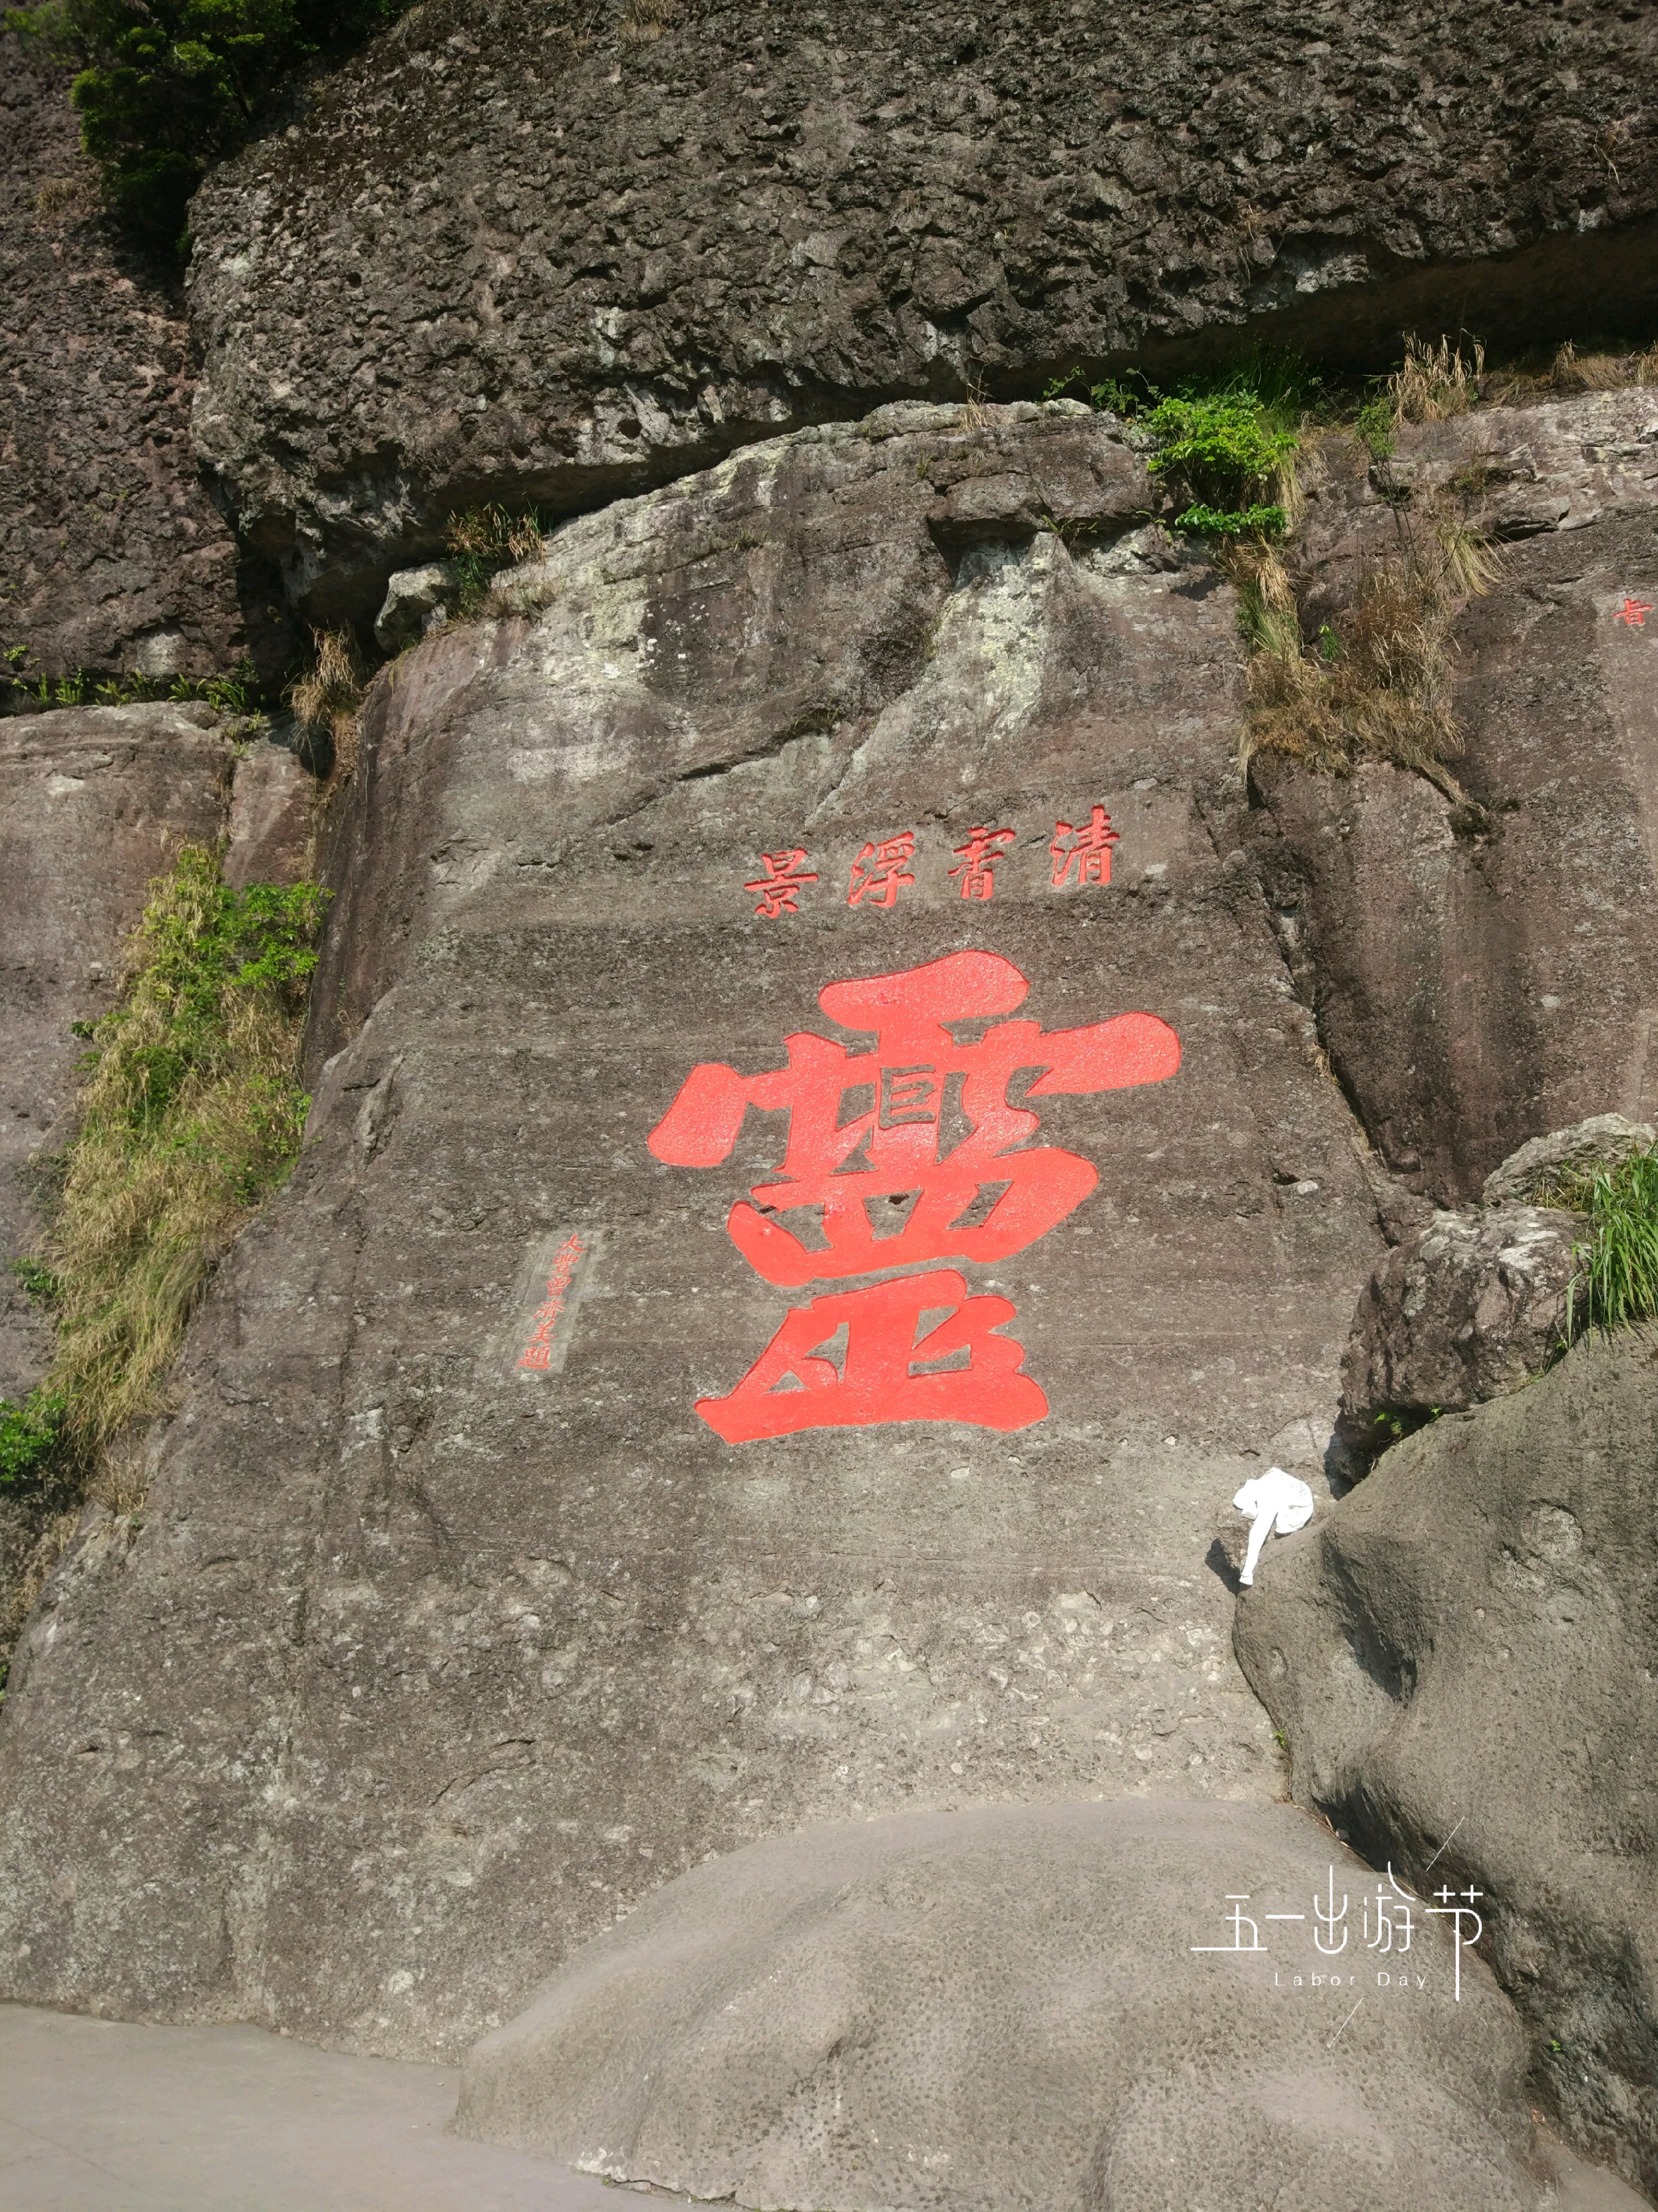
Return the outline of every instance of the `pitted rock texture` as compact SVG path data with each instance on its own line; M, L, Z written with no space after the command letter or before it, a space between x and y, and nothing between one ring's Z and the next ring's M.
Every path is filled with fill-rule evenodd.
M1568 1323L1569 1286L1578 1268L1573 1249L1588 1231L1582 1215L1512 1204L1488 1212L1441 1213L1388 1254L1361 1297L1344 1361L1338 1434L1351 1447L1373 1452L1393 1441L1390 1416L1412 1422L1467 1408L1527 1384L1561 1349Z
M1634 1150L1651 1147L1657 1133L1651 1124L1633 1123L1618 1114L1593 1116L1570 1127L1528 1141L1487 1178L1481 1192L1482 1203L1489 1207L1509 1200L1524 1200L1536 1194L1539 1188L1560 1170L1582 1171L1614 1164Z
M446 510L489 496L575 509L703 466L735 445L897 397L1034 396L1054 374L1127 360L1174 366L1265 339L1367 364L1395 355L1402 331L1463 327L1519 343L1649 319L1658 297L1650 227L1658 210L1654 21L1643 9L1249 4L1054 14L1032 3L997 11L699 5L598 15L572 4L439 3L420 9L320 92L309 116L216 176L193 205L192 322L205 357L194 436L249 540L283 564L293 594L318 618L373 619L389 572L440 550Z
M1269 1801L1278 1784L1271 1729L1230 1664L1229 1583L1206 1559L1216 1513L1272 1441L1332 1403L1345 1318L1382 1248L1352 1126L1287 981L1247 864L1212 844L1198 793L1235 777L1238 647L1233 594L1144 532L1145 468L1104 420L1067 408L901 408L746 451L706 476L570 524L499 596L522 611L440 631L378 680L327 877L337 892L315 1000L316 1103L295 1178L222 1268L195 1323L144 1523L94 1531L46 1598L19 1652L0 1749L0 1967L6 1991L136 2014L262 2019L328 2044L425 2055L460 2051L621 1909L710 1852L827 1817L1091 1794ZM1005 1295L1048 1417L1009 1432L952 1421L895 1422L726 1445L694 1408L738 1383L790 1309L734 1248L726 1218L777 1156L778 1119L754 1114L724 1167L667 1166L647 1142L694 1066L779 1068L787 1034L838 1037L817 994L966 951L1012 961L1047 1030L1146 1012L1175 1028L1182 1066L1158 1085L1040 1099L1042 1138L1093 1163L1099 1187L1041 1243L965 1273L979 1295ZM1101 805L1120 834L1109 883L1054 890L1051 842ZM552 1371L518 1367L570 1233L590 1240ZM916 841L896 906L847 903L857 854L902 832ZM950 876L975 826L1015 832L985 901ZM758 918L760 854L806 854L799 912Z
M1236 1647L1250 1680L1289 1738L1297 1798L1327 1814L1361 1850L1382 1851L1414 1886L1485 1891L1485 1954L1532 2030L1534 2078L1570 2136L1653 2193L1658 2180L1658 1391L1649 1344L1630 1334L1583 1342L1532 1388L1409 1436L1316 1528L1271 1547L1237 1620Z
M1420 503L1448 492L1447 519L1498 538L1503 565L1488 594L1468 602L1453 629L1455 704L1468 742L1454 771L1484 817L1474 828L1424 778L1371 761L1339 781L1281 758L1257 755L1237 835L1255 857L1298 988L1315 1010L1333 1065L1387 1164L1445 1207L1476 1199L1487 1176L1525 1140L1612 1108L1640 1124L1658 1119L1658 939L1645 924L1658 890L1658 390L1641 388L1525 409L1497 408L1403 431L1394 459L1374 465L1355 440L1327 441L1291 556L1309 579L1307 620L1340 619L1366 567L1398 556L1400 538L1389 486L1415 484Z
M621 2181L646 2180L718 2202L877 2212L898 2204L937 2212L1184 2212L1211 2205L1235 2212L1391 2212L1415 2202L1443 2212L1485 2212L1556 2202L1524 2168L1523 2039L1485 1968L1471 1963L1459 2005L1443 1923L1422 1923L1406 1994L1380 1987L1374 1964L1322 1957L1303 1922L1261 1923L1262 1955L1201 1954L1189 1946L1232 1942L1225 1893L1244 1893L1244 1912L1311 1911L1330 1881L1351 1914L1373 1905L1377 1878L1304 1815L1289 1808L1092 1803L845 1823L754 1845L682 1876L576 1957L516 2019L468 2054L457 2124L461 2132L538 2149Z
M0 27L0 648L26 646L29 672L203 676L228 667L250 650L279 667L287 652L287 614L270 576L248 579L248 605L240 604L234 537L203 488L189 440L191 363L182 300L152 272L128 262L98 217L93 168L78 150L78 121L69 106L69 74L41 60L39 48Z

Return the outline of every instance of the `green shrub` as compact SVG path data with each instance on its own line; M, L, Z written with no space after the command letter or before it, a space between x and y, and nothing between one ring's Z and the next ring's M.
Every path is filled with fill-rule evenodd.
M311 58L353 47L402 12L410 0L42 0L42 4L7 10L8 27L42 41L57 58L76 70L70 100L81 116L82 146L97 164L107 202L130 227L155 244L172 246L184 230L187 204L210 163L234 151L266 112L282 88Z
M1161 442L1149 466L1152 472L1172 480L1187 495L1187 503L1175 520L1178 529L1225 537L1281 535L1286 520L1284 507L1263 499L1299 443L1296 433L1273 419L1275 410L1258 388L1241 378L1217 391L1202 394L1190 387L1160 401L1143 417L1146 427Z
M1564 1171L1552 1177L1543 1199L1586 1212L1589 1218L1589 1237L1574 1249L1580 1270L1568 1292L1567 1340L1595 1326L1606 1330L1658 1317L1658 1146L1632 1152L1615 1163Z
M37 1388L21 1403L0 1396L0 1485L9 1486L42 1475L54 1455L63 1424L64 1404L62 1396Z

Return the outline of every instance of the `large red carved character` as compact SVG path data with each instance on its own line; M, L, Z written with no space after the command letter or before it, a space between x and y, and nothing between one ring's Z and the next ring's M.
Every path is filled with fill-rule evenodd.
M996 1021L977 1042L958 1042L950 1024L1011 1013L1028 994L1028 981L1009 960L988 952L962 952L902 973L827 986L818 1003L840 1024L877 1034L873 1051L859 1051L808 1031L788 1036L784 1068L750 1078L719 1062L695 1066L648 1140L651 1152L667 1164L710 1168L729 1157L749 1106L791 1115L781 1173L733 1205L726 1226L739 1249L765 1279L787 1288L950 1259L987 1263L1006 1258L1047 1233L1075 1208L1099 1179L1090 1162L1055 1146L1030 1146L1040 1116L1007 1095L1016 1073L1032 1072L1021 1097L1099 1091L1164 1080L1179 1067L1180 1042L1166 1023L1143 1012L1046 1035L1035 1021ZM726 1399L699 1401L697 1412L730 1442L814 1426L946 1418L1010 1429L1041 1418L1048 1407L1038 1385L1018 1372L1023 1348L990 1332L1015 1316L1005 1299L968 1297L963 1278L952 1273L890 1282L794 1309L759 1362ZM844 1323L847 1332L844 1370L814 1355ZM967 1365L916 1376L913 1366L966 1350ZM922 1316L942 1307L952 1316L915 1340Z

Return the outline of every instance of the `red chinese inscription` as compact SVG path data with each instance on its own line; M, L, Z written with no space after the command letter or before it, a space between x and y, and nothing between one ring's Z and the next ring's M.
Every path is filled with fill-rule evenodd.
M750 1077L718 1062L695 1067L648 1141L653 1154L671 1164L711 1168L729 1158L749 1107L790 1113L783 1168L732 1207L726 1227L738 1249L766 1280L785 1288L946 1261L999 1261L1043 1236L1079 1205L1099 1179L1091 1162L1059 1147L1032 1145L1041 1118L1027 1102L1046 1096L1096 1092L1164 1080L1179 1067L1180 1043L1168 1024L1144 1012L1048 1034L1034 1021L996 1020L1020 1006L1029 986L1010 960L987 952L960 952L909 971L827 986L818 1004L839 1024L876 1035L873 1050L855 1049L810 1031L788 1036L784 1068ZM727 1398L699 1401L697 1411L729 1441L846 1423L950 1418L999 1427L1023 1426L1047 1410L1040 1387L1019 1373L1023 1348L992 1333L1015 1316L1005 1299L968 1297L962 1278L950 1272L816 1300L793 1311L756 1367ZM950 1024L992 1017L981 1039L959 1043ZM845 1324L848 1334L841 1367L823 1355L824 1343ZM915 1365L964 1356L965 1364L916 1375ZM943 1308L946 1316L917 1335L921 1319ZM1035 1071L1013 1100L1014 1076Z
M1053 864L1052 884L1054 890L1063 889L1074 866L1078 886L1109 884L1111 878L1111 848L1121 840L1102 805L1094 805L1089 822L1076 827L1064 821L1057 822L1049 850Z
M574 1231L555 1254L546 1285L546 1298L534 1309L533 1317L537 1326L516 1363L519 1370L546 1370L550 1364L555 1333L563 1310L571 1280L586 1248L580 1233Z
M962 899L989 900L993 893L993 868L1017 835L1011 829L992 830L976 826L969 830L968 844L953 851L961 865L949 871L951 878L960 878Z
M900 888L913 884L915 879L903 866L914 855L915 841L914 832L904 831L887 839L865 842L852 864L847 904L855 908L865 902L890 908L896 904Z
M805 872L804 864L808 856L805 848L789 848L778 853L762 853L760 856L765 873L761 878L745 884L745 890L760 896L754 911L757 918L776 919L785 913L799 913L799 895L804 885L819 881L817 873Z
M1646 616L1653 611L1652 604L1641 602L1631 597L1626 596L1621 608L1614 615L1613 619L1631 628L1637 627L1643 628Z

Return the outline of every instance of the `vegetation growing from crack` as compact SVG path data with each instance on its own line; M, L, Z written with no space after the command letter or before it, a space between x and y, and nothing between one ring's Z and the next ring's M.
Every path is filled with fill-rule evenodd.
M1555 1170L1538 1194L1539 1202L1582 1212L1588 1217L1588 1236L1573 1247L1578 1270L1568 1291L1565 1337L1568 1343L1596 1327L1605 1332L1658 1318L1658 1146L1633 1150L1616 1161Z
M5 27L38 41L76 73L70 97L81 118L82 146L96 164L106 203L127 228L149 244L164 249L182 246L187 204L210 165L234 152L270 114L296 76L317 58L347 53L404 11L410 0L41 0L41 4L6 9Z
M110 1445L133 1424L164 1410L164 1379L205 1279L238 1230L286 1176L297 1153L309 1102L295 1079L299 1035L326 894L313 883L229 889L211 848L191 843L156 883L130 944L120 1003L90 1030L76 1135L58 1164L58 1188L46 1254L31 1263L30 1290L47 1303L57 1326L57 1349L43 1382L21 1406L0 1401L0 1481L51 1479L72 1493L85 1488Z
M459 587L456 612L460 619L470 619L483 611L492 579L505 568L538 559L545 550L546 529L535 509L515 514L497 501L451 514L446 529L446 546Z
M1282 492L1299 441L1299 427L1315 381L1295 357L1260 356L1216 381L1187 380L1168 395L1141 377L1108 380L1089 387L1090 404L1133 422L1156 442L1147 466L1181 502L1169 526L1177 531L1227 542L1242 538L1271 539L1282 534L1289 519ZM1051 382L1044 397L1055 398L1072 386L1080 371Z
M227 672L203 677L155 677L137 670L100 678L82 668L55 676L28 666L31 656L27 647L19 644L0 648L0 714L92 705L117 706L152 702L201 702L221 713L249 717L258 711L263 690L252 662L245 659Z
M313 631L313 659L311 667L289 685L286 695L292 711L308 735L307 754L325 776L324 799L348 781L355 766L361 731L361 714L368 677L355 637L349 630Z

